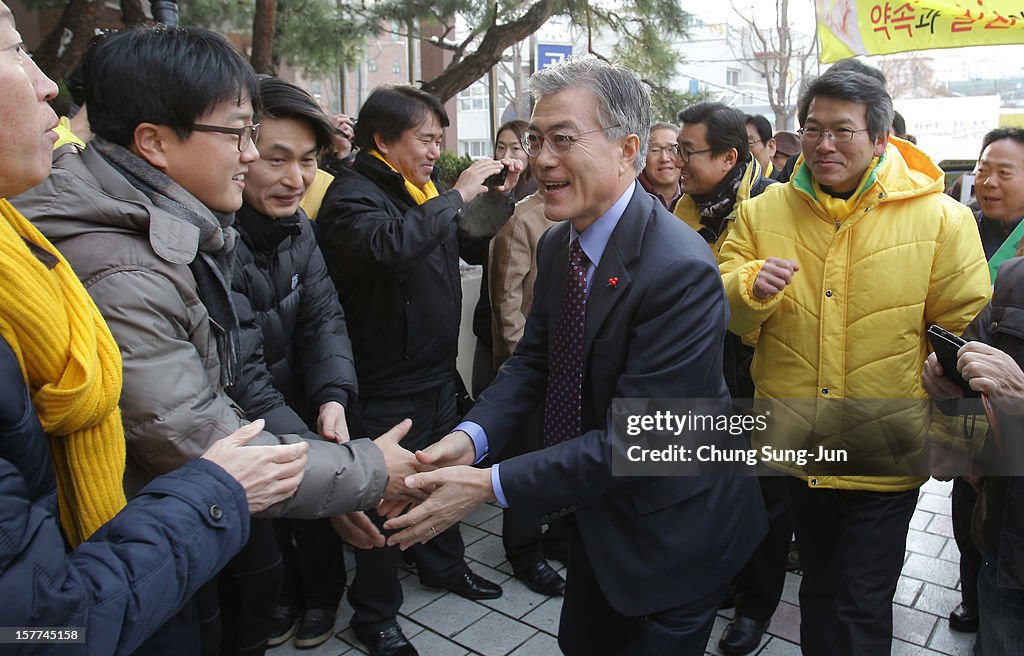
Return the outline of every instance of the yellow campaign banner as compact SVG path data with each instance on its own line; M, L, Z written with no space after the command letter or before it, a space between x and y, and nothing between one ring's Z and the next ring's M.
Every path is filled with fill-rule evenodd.
M826 63L857 55L872 55L939 48L1024 43L1024 2L1016 0L815 0L818 35L821 44L820 61Z

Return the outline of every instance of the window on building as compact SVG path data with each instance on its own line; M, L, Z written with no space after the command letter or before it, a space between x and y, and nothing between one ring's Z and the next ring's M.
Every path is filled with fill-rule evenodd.
M490 157L492 154L490 141L485 140L459 140L459 155L463 156L467 155L474 159L485 157Z
M401 63L397 61L395 61L392 66L392 70L393 74L397 75L401 74L402 69L401 67Z
M377 59L369 59L367 62L367 67L369 72L376 72L378 69Z
M737 69L726 69L726 86L738 86L739 84L740 71Z
M390 24L391 40L396 42L401 39L400 26L398 21L393 20Z
M459 109L462 111L480 111L489 109L489 98L488 87L485 81L479 81L459 93Z

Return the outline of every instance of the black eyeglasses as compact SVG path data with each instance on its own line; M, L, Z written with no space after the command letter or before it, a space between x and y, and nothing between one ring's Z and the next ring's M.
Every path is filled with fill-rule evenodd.
M555 156L560 157L567 155L573 145L578 141L581 136L619 127L621 126L617 124L611 126L603 127L573 135L558 133L551 133L546 136L533 132L525 132L521 139L522 146L528 157L535 158L539 155L546 142Z
M200 124L194 124L191 129L201 132L211 132L237 135L238 139L238 150L241 152L247 149L250 144L257 141L260 129L260 124L256 123L237 128Z
M690 158L694 155L713 151L711 147L691 151L684 149L679 149L679 156L684 163L689 162Z
M868 131L868 129L853 129L847 128L823 129L816 127L810 127L806 128L802 128L797 131L800 135L802 140L807 143L818 143L827 134L834 143L848 143L852 141L856 133Z

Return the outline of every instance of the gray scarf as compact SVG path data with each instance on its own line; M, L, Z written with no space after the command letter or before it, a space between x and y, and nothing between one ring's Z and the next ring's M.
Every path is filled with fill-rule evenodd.
M221 368L221 383L225 388L236 380L240 363L239 322L231 297L233 254L237 232L231 227L235 215L213 212L163 172L149 164L126 148L97 137L89 145L97 150L157 207L198 228L200 232L199 253L189 266L197 285L199 298L208 311L216 341Z

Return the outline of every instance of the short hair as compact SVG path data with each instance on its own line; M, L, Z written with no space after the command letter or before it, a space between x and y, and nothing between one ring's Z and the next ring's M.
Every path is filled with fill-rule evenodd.
M662 129L671 130L677 133L679 132L680 128L678 125L665 121L657 121L652 123L649 130L649 134Z
M749 149L748 136L746 130L746 115L739 110L716 102L702 102L690 106L680 111L678 115L679 122L685 124L703 124L706 128L706 139L713 155L720 155L734 149L738 152L738 163L747 164L752 156Z
M865 105L867 112L867 128L872 141L891 130L894 112L891 98L883 85L877 78L857 72L835 72L831 70L812 81L801 95L798 105L798 116L801 127L805 124L811 103L815 97L827 97Z
M524 120L520 119L514 119L501 124L495 132L494 149L496 150L499 136L502 132L507 130L512 132L520 142L528 127L528 123Z
M981 150L979 153L979 160L981 155L988 146L997 141L1008 139L1012 140L1024 146L1024 128L1014 127L1002 127L991 130L984 135Z
M767 144L767 142L773 138L773 134L772 127L767 118L762 115L759 114L755 115L747 115L745 125L752 125L757 133L759 138L763 144Z
M380 137L383 142L389 144L399 140L403 132L416 127L424 121L429 113L434 113L443 129L450 124L446 110L438 98L420 89L407 85L383 85L374 89L361 107L354 130L353 145L365 150L376 148L375 135Z
M290 82L277 77L261 75L259 79L260 97L260 110L256 118L257 122L265 118L274 119L291 119L299 121L309 126L314 134L318 153L328 150L333 144L334 129L327 115L310 94L300 87Z
M905 138L907 133L906 122L903 116L898 111L894 111L893 115L892 130L894 135L901 138Z
M839 60L827 69L825 73L837 73L841 72L858 73L870 76L881 82L883 87L887 85L887 81L886 77L882 71L859 60L851 57Z
M94 46L83 64L83 83L91 130L96 134L125 148L133 142L135 127L145 122L172 127L182 139L189 136L196 121L221 103L249 99L258 110L259 88L256 74L244 56L220 34L199 27L174 27L157 26L135 28L108 36Z
M633 165L637 174L644 170L648 146L652 112L650 96L646 86L635 72L623 66L606 62L593 56L569 57L556 65L535 72L530 78L529 87L535 101L571 88L583 88L589 90L597 100L596 117L609 139L618 139L634 133L639 137L639 148Z

